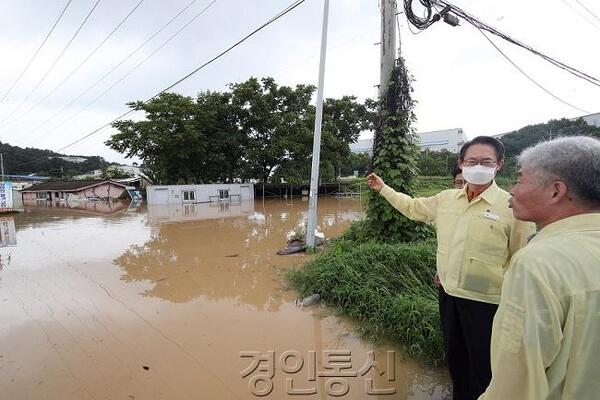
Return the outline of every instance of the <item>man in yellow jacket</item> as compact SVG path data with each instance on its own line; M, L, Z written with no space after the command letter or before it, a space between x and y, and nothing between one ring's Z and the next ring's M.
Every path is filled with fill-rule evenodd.
M516 220L508 206L509 194L497 186L494 180L495 174L504 164L504 148L501 142L491 137L480 136L466 143L460 151L458 164L467 183L464 188L445 190L434 196L425 198L414 198L390 188L375 174L369 175L368 182L371 188L381 194L397 209L410 219L435 223L437 231L437 271L441 285L439 292L439 303L445 351L452 380L454 400L476 400L485 389L491 379L490 356L489 352L492 322L500 299L500 292L505 270L513 254L526 244L527 238L535 232L534 225Z
M505 277L500 305L494 320L491 351L492 381L480 400L583 400L600 399L600 240L600 140L588 137L567 137L544 142L526 150L519 157L519 180L512 190L510 203L516 218L535 222L541 230L526 247L516 254Z

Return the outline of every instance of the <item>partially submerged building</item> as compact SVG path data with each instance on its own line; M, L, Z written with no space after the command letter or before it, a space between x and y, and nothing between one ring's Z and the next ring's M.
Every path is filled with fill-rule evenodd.
M21 191L24 202L31 201L49 201L72 200L76 201L95 200L115 200L127 196L126 189L126 184L109 180L79 180L75 181L62 181L41 183L28 188Z
M249 182L244 184L203 184L181 185L152 185L147 187L147 201L149 205L180 204L206 203L213 202L234 202L254 199L254 185Z

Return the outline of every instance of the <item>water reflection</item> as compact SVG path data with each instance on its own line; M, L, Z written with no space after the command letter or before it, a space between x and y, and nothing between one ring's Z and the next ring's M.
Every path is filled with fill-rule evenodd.
M133 246L114 261L125 270L124 281L150 281L154 286L145 292L146 296L157 297L177 303L188 302L201 296L214 300L226 298L252 305L258 309L278 310L284 298L281 280L282 270L303 261L303 255L279 256L275 254L285 243L287 233L305 221L307 204L301 201L291 202L271 200L263 202L244 202L223 207L206 204L154 207L148 208L148 218L152 227L152 239L141 246ZM361 213L360 204L352 199L325 198L319 200L319 227L327 237L337 236L353 221L358 219Z
M0 217L0 247L16 246L17 244L16 228L15 225L14 217L10 216L6 216L4 217Z
M279 355L293 349L306 357L309 351L347 350L352 352L353 370L363 366L367 352L373 349L377 360L383 360L393 347L367 344L354 334L355 325L321 305L299 309L293 302L296 293L283 289L281 273L306 259L303 255L278 256L274 253L285 243L285 234L305 220L307 203L274 200L246 205L212 208L201 206L148 210L136 205L110 215L81 210L50 207L34 207L14 216L18 247L0 248L1 265L11 264L0 274L0 309L2 353L0 359L0 386L5 399L44 398L50 400L77 398L212 399L253 398L239 372L248 367L247 360L239 358L239 351L274 351ZM430 371L397 355L396 381L391 383L375 368L363 377L349 379L350 393L345 399L441 399L447 378L436 370ZM339 235L362 211L355 199L319 199L319 224L327 237ZM374 388L396 387L397 394L389 396L366 396L365 377L373 378ZM326 378L311 382L299 380L307 375L297 374L298 383L318 387L318 394L301 398L326 398ZM272 398L285 398L286 376L278 368Z
M237 217L254 213L254 201L246 201L232 204L228 202L218 203L187 204L151 205L148 206L148 218L150 223L156 225L163 223L168 223L203 220Z
M53 202L49 201L27 200L24 203L25 210L48 209L58 212L66 212L71 213L74 211L98 215L113 215L128 210L131 204L131 200L105 201L73 201L69 202L65 201ZM134 206L139 207L139 203L135 202Z
M13 216L5 216L0 218L0 248L9 248L7 249L1 249L3 250L0 254L0 273L6 267L10 265L12 261L12 252L10 248L17 246L17 239L15 223Z

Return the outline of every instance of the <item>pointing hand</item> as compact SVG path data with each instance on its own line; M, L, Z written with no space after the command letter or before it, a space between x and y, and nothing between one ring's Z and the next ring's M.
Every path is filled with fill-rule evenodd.
M367 176L367 182L370 187L377 192L378 192L383 188L384 184L383 180L377 175L373 173L372 173Z

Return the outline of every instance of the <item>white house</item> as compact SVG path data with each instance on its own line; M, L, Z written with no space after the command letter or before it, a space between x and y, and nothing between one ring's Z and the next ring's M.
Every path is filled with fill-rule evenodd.
M449 129L418 133L421 150L426 150L437 151L446 150L454 153L458 153L463 144L467 141L466 135L464 133L462 128Z
M417 142L422 150L426 150L437 151L446 150L454 153L458 153L463 144L468 140L465 135L462 128L449 129L418 133ZM373 140L372 138L370 139L364 139L350 145L351 151L355 153L365 153L372 154Z
M87 158L72 156L60 156L56 157L49 157L52 158L58 158L68 162L75 163L82 163L87 161Z
M592 113L594 114L590 114L575 118L571 119L574 120L578 118L582 118L588 124L593 126L600 127L600 113Z
M233 184L202 184L180 185L151 185L146 188L147 192L147 201L149 205L176 204L187 204L217 202L235 202L254 199L254 185L250 183L244 184L237 183Z

